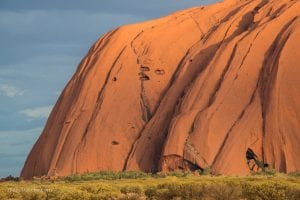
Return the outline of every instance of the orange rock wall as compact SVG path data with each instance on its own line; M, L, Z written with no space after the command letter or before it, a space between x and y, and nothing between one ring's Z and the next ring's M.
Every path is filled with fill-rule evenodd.
M97 41L83 59L74 75L65 88L52 111L45 128L28 157L21 174L25 178L44 175L57 176L105 170L139 170L147 172L182 169L182 165L189 166L193 164L201 168L211 167L215 174L245 175L249 173L245 155L248 147L253 149L260 159L278 171L283 172L300 171L300 78L300 0L228 0L211 6L193 8L175 13L167 17L138 24L124 26L106 34Z

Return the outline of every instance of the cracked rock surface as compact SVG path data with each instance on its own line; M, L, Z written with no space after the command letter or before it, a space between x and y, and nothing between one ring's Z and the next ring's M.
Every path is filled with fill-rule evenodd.
M166 171L211 167L213 174L244 175L249 173L245 153L250 147L262 161L279 172L292 172L300 170L300 43L300 0L226 0L217 4L180 11L166 17L138 24L123 26L103 35L91 48L80 64L58 100L41 135L29 155L20 176L27 178L38 176L63 176L71 174L108 170L118 171L127 170L139 170L147 172Z

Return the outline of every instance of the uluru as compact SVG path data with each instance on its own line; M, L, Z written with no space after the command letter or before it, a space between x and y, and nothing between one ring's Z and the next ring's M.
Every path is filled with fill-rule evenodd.
M194 170L210 168L213 174L234 175L248 175L252 170L249 166L249 152L259 161L270 168L285 173L300 171L300 43L300 0L227 0L212 5L196 7L174 13L165 17L137 24L125 25L103 35L91 48L79 65L75 73L63 91L49 117L45 128L30 152L20 176L27 179L37 176L62 176L101 171L140 171L152 173L160 171Z

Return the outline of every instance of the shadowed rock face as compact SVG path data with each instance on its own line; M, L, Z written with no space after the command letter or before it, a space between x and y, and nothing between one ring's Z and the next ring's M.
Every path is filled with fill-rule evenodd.
M163 18L139 24L124 26L106 34L97 41L83 59L74 75L65 88L50 116L43 132L30 153L21 174L25 178L46 175L51 176L107 170L139 170L147 172L166 171L181 169L203 169L210 166L214 174L233 174L242 175L250 173L246 158L247 149L251 148L260 160L281 172L300 171L300 77L300 0L230 0L210 6L193 8L175 13Z

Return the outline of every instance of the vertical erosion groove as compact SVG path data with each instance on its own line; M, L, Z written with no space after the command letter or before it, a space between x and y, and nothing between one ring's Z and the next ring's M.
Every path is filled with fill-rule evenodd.
M108 45L110 41L112 36L117 32L118 28L113 31L110 32L105 35L97 42L95 44L90 50L91 55L88 54L81 62L75 74L71 80L75 79L76 78L77 80L75 85L70 85L71 81L69 81L68 86L73 88L71 90L75 90L76 86L78 91L81 91L82 90L82 86L87 73L93 68L88 66L92 66L96 61L95 57L92 61L91 57L95 55L96 51L99 53ZM63 138L59 137L56 147L53 153L53 155L48 168L47 173L51 172L51 170L55 170L61 153L65 145L66 140L69 136L69 132L73 126L74 122L74 120L72 123L68 125L69 127L63 136ZM70 99L77 99L79 95L79 93L75 92L70 95L72 95ZM65 114L65 120L67 115L68 114ZM71 109L71 105L70 108L68 109ZM64 91L66 90L65 88Z
M95 120L101 108L103 100L104 100L105 90L109 79L110 81L111 77L111 74L114 69L120 58L124 52L127 46L125 46L120 52L114 61L107 74L106 77L105 81L102 86L98 94L97 100L95 104L95 107L89 120L88 119L88 123L80 141L75 149L73 157L73 162L72 166L73 170L75 167L75 172L76 174L77 164L77 154L79 150L80 145L84 142L89 130L95 122Z
M275 84L278 68L279 63L279 59L282 51L291 34L292 26L296 21L300 17L296 17L291 20L285 25L283 27L271 45L265 56L265 59L262 66L262 73L260 81L260 93L262 117L263 122L262 125L262 134L263 132L262 139L263 139L262 144L262 159L265 163L265 138L267 130L266 124L267 118L267 114L269 106L271 102L271 95L273 87Z

